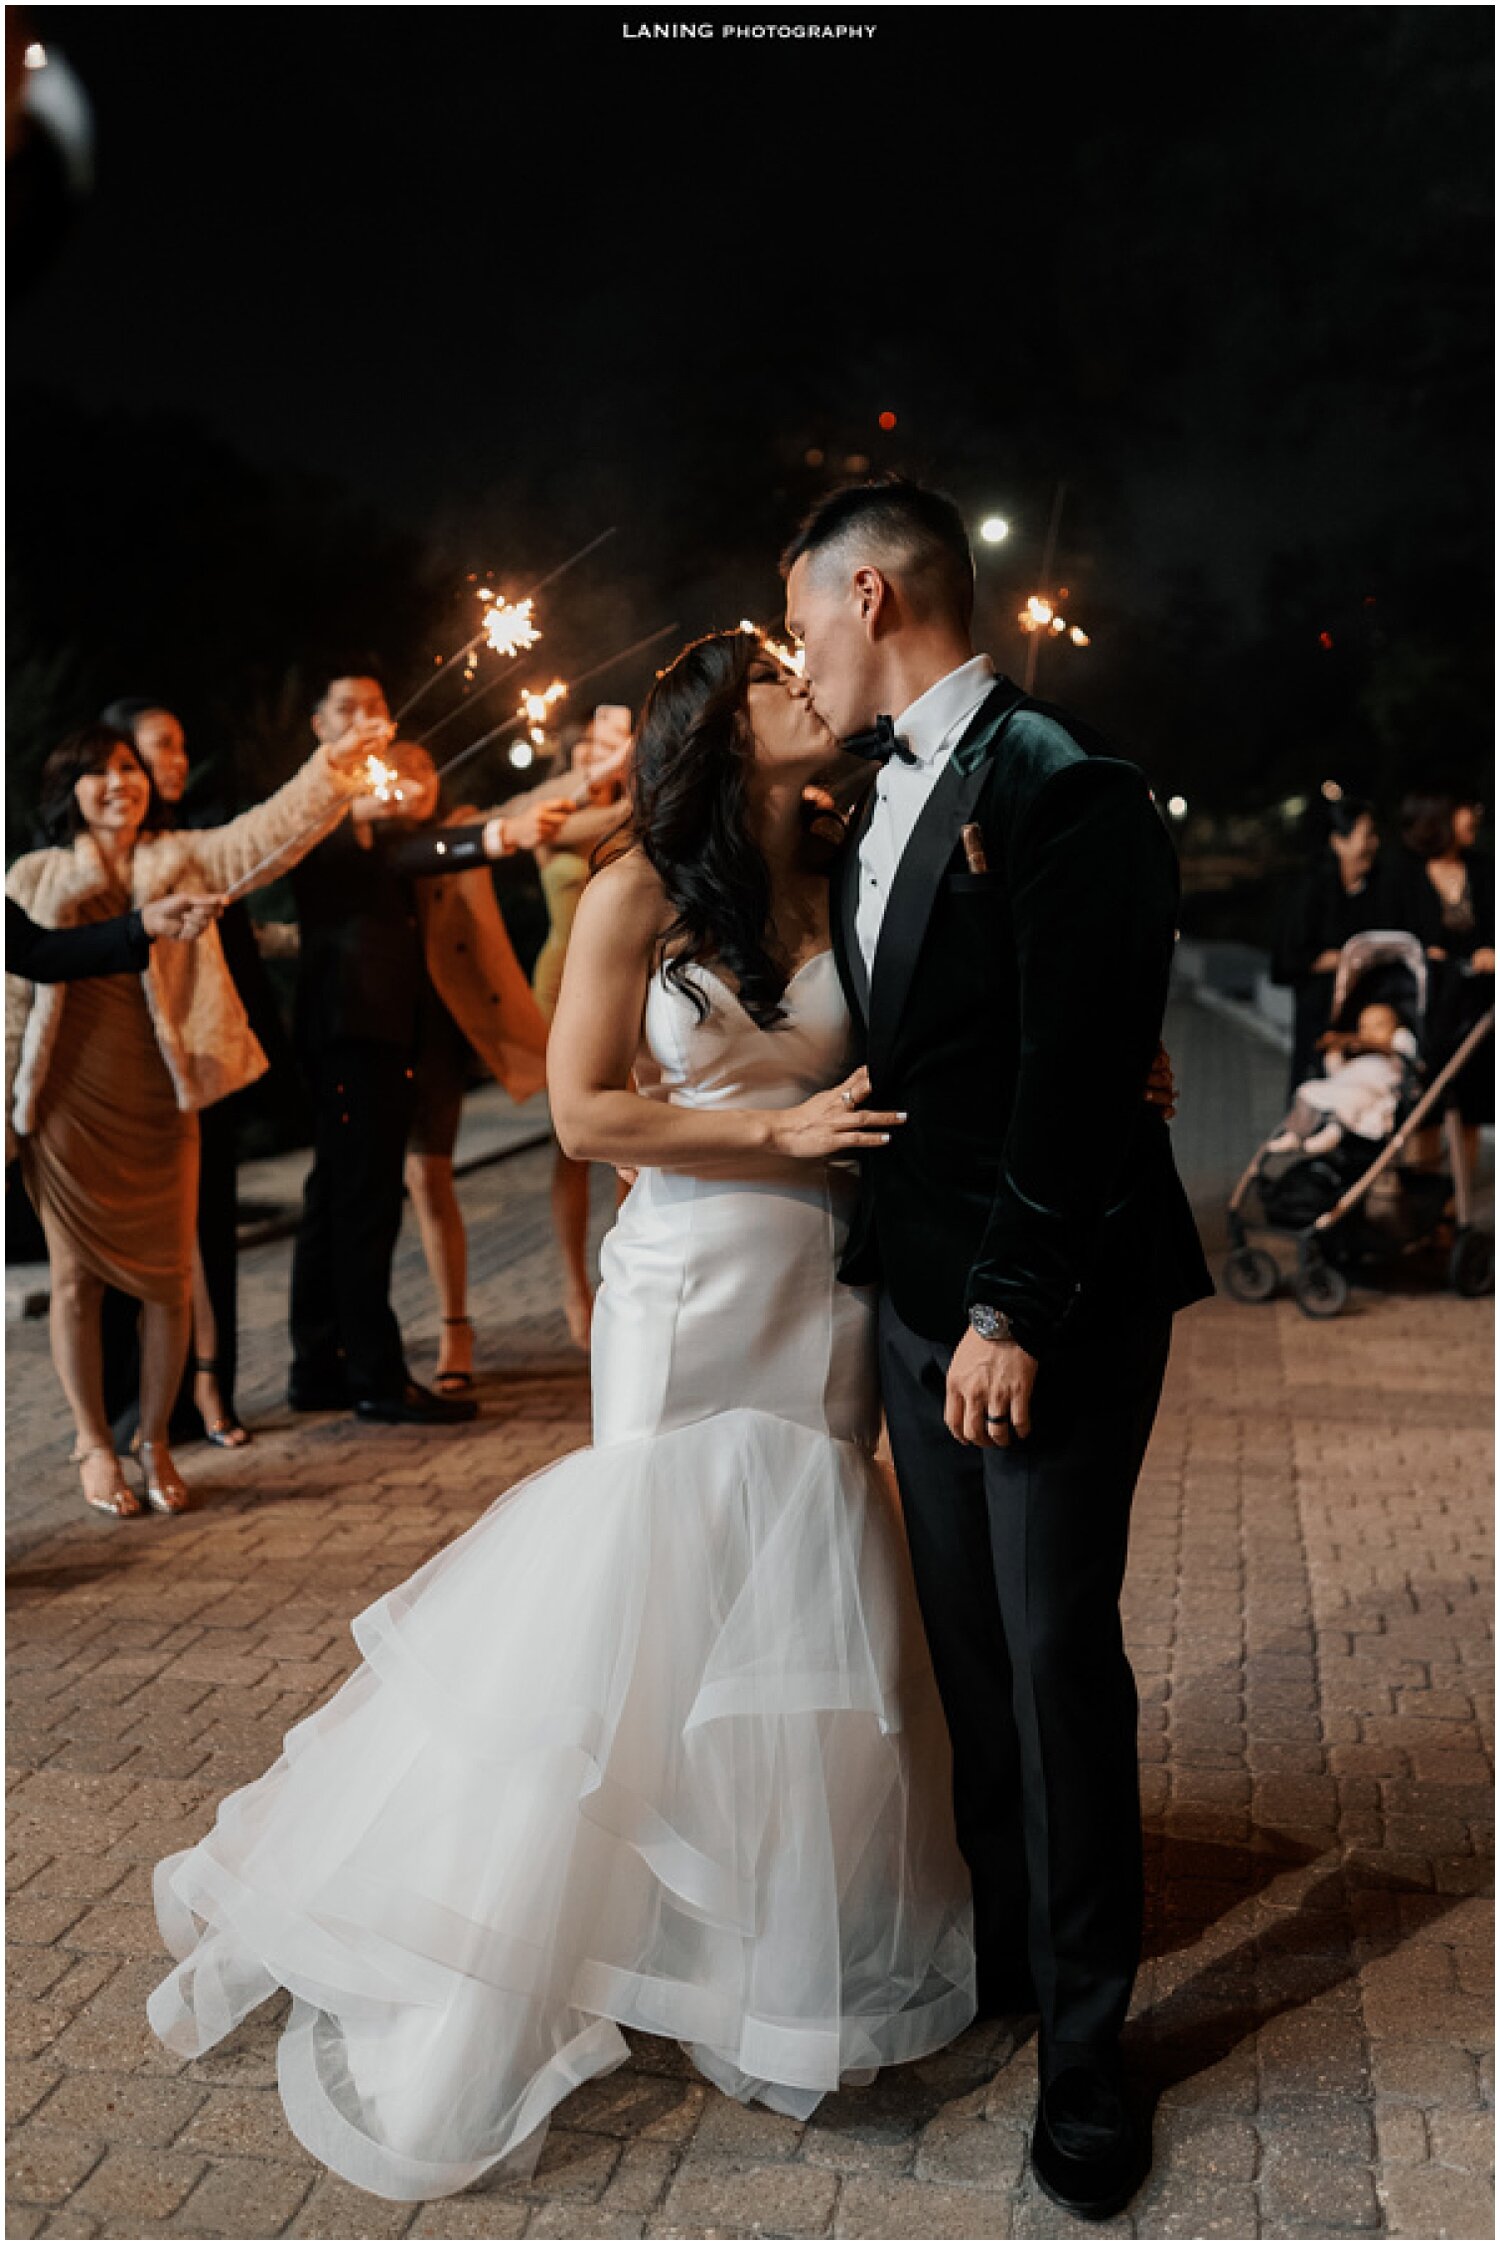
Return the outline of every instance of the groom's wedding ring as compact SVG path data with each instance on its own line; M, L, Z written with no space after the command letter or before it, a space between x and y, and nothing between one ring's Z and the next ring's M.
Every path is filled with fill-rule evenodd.
M985 1413L986 1424L1003 1424L1008 1423L1008 1413L996 1414Z

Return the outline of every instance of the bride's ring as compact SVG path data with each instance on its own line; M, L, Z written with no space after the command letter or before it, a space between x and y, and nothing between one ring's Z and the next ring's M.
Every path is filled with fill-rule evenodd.
M852 1108L854 1104L854 1096L850 1090L846 1089L841 1092L842 1099L846 1107Z

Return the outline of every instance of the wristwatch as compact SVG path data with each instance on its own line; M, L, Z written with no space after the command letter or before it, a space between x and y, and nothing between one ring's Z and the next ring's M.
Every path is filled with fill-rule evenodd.
M969 1307L969 1324L979 1337L989 1342L1013 1341L1014 1336L1010 1318L1006 1313L990 1305L977 1302Z

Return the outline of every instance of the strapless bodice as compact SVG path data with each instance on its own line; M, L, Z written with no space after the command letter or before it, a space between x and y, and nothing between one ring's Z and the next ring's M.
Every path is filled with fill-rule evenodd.
M787 1019L772 1029L759 1028L726 981L696 961L684 969L709 1008L701 1019L691 999L658 972L649 986L636 1079L642 1094L697 1108L792 1106L841 1079L850 1066L851 1024L831 949L814 954L789 981L783 1002Z

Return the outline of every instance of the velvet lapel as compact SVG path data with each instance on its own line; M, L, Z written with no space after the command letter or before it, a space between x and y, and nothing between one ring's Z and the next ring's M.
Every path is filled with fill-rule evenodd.
M857 919L859 896L859 852L874 810L876 791L872 785L851 820L847 837L837 871L831 926L836 962L849 1008L862 1027L867 1023L869 1008L869 977L858 938Z
M872 1074L876 1076L892 1047L943 873L990 772L993 751L1006 722L1024 697L1009 680L999 679L954 750L919 817L899 863L882 924L871 977L868 1049Z

